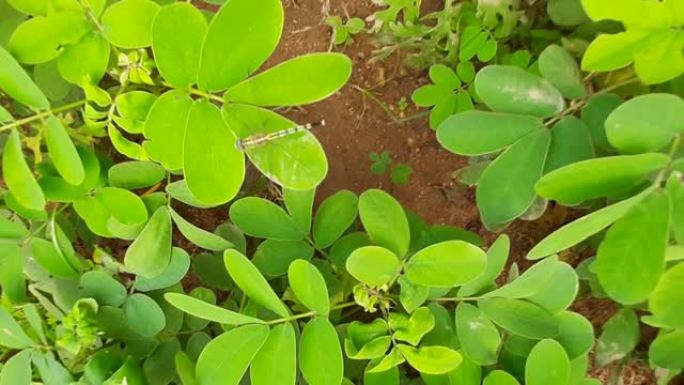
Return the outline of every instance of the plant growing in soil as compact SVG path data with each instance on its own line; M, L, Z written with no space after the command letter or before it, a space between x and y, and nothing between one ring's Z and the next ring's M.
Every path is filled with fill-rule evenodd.
M203 328L187 330L203 337L222 324L228 331L214 338L202 337L206 344L197 361L194 374L198 384L212 383L222 372L230 375L220 383L235 385L248 370L252 384L273 383L294 384L299 370L308 384L362 383L396 385L410 371L417 371L426 384L450 383L461 378L472 384L505 382L518 383L514 376L525 379L527 384L566 383L584 380L587 364L587 355L593 344L592 324L578 314L567 310L577 293L578 279L573 267L555 258L546 259L519 276L512 269L505 284L495 284L505 267L509 251L509 239L503 234L486 252L476 245L482 242L477 235L455 227L427 225L423 220L403 209L397 201L381 190L369 190L358 196L349 191L341 191L324 200L312 215L313 192L283 191L284 208L262 198L248 197L236 201L230 208L230 218L239 231L259 241L251 259L244 255L244 246L213 255L219 266L222 261L235 287L222 306L210 305L222 294L202 297L173 292L165 294L166 300L195 319L204 319ZM359 311L368 312L363 321L353 320ZM496 364L499 370L483 370ZM191 365L185 376L193 376ZM338 332L344 336L342 344L338 338Z
M190 268L190 255L173 245L172 225L189 241L209 250L224 250L233 246L229 227L224 237L197 227L172 208L174 200L204 209L232 200L241 191L245 172L245 156L274 183L303 191L317 186L327 174L327 159L317 139L306 129L289 130L297 124L267 108L304 105L326 98L345 84L351 72L351 60L338 53L316 53L297 57L254 75L275 49L281 34L284 13L280 1L231 1L209 17L185 1L161 6L151 0L91 1L12 1L0 3L2 24L13 27L0 48L0 88L7 97L0 108L0 131L4 133L2 154L3 206L0 216L0 284L2 292L0 355L5 366L0 376L0 383L23 385L35 379L47 384L165 384L176 378L172 360L180 345L175 328L183 316L163 301L161 289L181 290L180 281ZM107 247L98 247L98 237L131 242L120 261L109 255ZM133 160L116 162L101 150L102 138L107 138L116 152Z
M549 201L572 207L592 208L592 212L561 227L532 248L526 258L536 260L555 255L598 235L596 255L582 263L583 278L589 281L595 295L612 299L626 308L611 319L599 340L598 364L621 360L635 348L639 336L637 310L643 310L642 322L658 329L660 333L650 346L649 361L656 367L664 370L664 382L684 369L684 342L681 331L681 312L672 306L683 299L679 290L684 222L683 177L684 102L679 95L667 93L647 93L626 101L611 92L627 84L641 80L648 84L668 81L680 73L667 66L671 60L645 60L640 49L604 42L618 36L599 35L583 56L582 67L594 70L612 70L635 62L634 75L599 89L584 84L578 66L570 54L555 44L543 50L538 60L538 75L510 66L487 66L476 75L475 88L484 105L491 110L458 113L446 119L438 129L438 140L448 149L459 154L482 157L477 186L477 201L485 226L499 229L518 217L537 218L543 213ZM637 2L626 4L621 12L601 1L583 0L583 5L592 20L615 19L624 22L628 31L619 36L633 35L642 30L644 38L655 29L668 25L662 18L676 18L684 14L671 2ZM630 12L649 14L635 25ZM653 53L659 45L653 40L642 41ZM615 50L622 50L624 59L618 64ZM678 50L672 49L660 53L681 56Z

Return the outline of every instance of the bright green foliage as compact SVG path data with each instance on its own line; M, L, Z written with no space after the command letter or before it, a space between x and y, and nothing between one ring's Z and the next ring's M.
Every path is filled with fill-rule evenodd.
M152 278L157 276L163 272L169 264L171 257L171 217L169 211L166 207L161 207L154 212L150 219L135 240L127 250L124 261L127 268L132 272L146 278Z
M408 250L410 242L410 233L408 221L402 207L396 200L386 193L381 190L373 190L365 191L359 198L359 214L361 221L373 242L392 251L401 258L404 257Z
M208 28L206 20L200 11L192 5L183 3L177 3L163 7L155 18L152 30L152 46L157 66L161 74L172 86L181 88L195 84L197 80L197 74L199 69L202 44Z
M130 49L148 47L152 42L152 25L160 8L153 0L123 0L108 7L105 11L102 17L102 22L103 26L107 32L106 36L113 45L122 48Z
M29 209L38 210L42 210L46 203L44 195L29 167L22 153L20 135L18 131L12 131L6 141L3 153L2 164L3 178L10 192L12 192L21 205Z
M315 318L306 324L302 332L299 349L300 368L303 376L310 385L333 385L341 382L343 374L343 358L337 334L334 327L327 318Z
M39 89L13 57L5 48L0 47L0 88L10 96L20 102L34 108L43 109L49 108L49 103L43 92Z
M280 0L268 0L258 4L248 0L227 2L212 20L204 40L198 75L198 84L201 89L208 91L221 91L234 85L256 71L271 54L275 48L280 38L283 21L283 10Z
M353 41L353 36L363 31L365 24L363 20L357 17L348 18L345 23L341 16L334 15L326 17L325 23L333 29L333 33L332 44L337 45L351 44Z
M237 195L244 178L244 156L233 144L236 138L224 122L219 109L205 100L195 102L189 110L183 150L183 170L189 190L202 203L213 205L217 205L225 203ZM225 166L229 172L224 174Z
M548 339L544 339L535 345L528 358L525 367L525 383L529 385L536 385L551 384L565 385L569 383L570 367L570 362L566 353L562 346L556 341Z
M381 287L387 284L397 276L401 265L398 257L388 249L376 246L367 246L356 249L351 253L346 261L346 268L348 272L358 280L370 286Z
M486 266L486 257L485 252L475 246L462 241L448 241L429 246L419 251L410 258L405 267L407 277L412 281L420 285L431 287L449 287L458 286L468 282L481 275Z
M435 129L449 116L455 113L468 111L474 109L471 95L462 86L462 81L454 70L444 65L438 64L431 67L429 73L430 78L433 83L416 89L412 95L412 99L416 105L423 107L432 107L430 115L430 127Z
M677 136L684 132L684 124L681 120L684 116L684 100L677 96L670 94L650 94L637 97L623 104L612 112L605 122L607 138L611 145L622 153L629 154L641 153L661 150Z
M670 202L668 196L663 192L656 192L636 205L612 226L608 231L605 238L599 247L594 269L602 286L611 297L623 304L635 304L647 299L649 294L655 287L664 269L665 247L667 243L669 227ZM638 274L638 279L632 280L625 280L625 272L634 272Z
M627 309L623 309L606 322L597 343L597 362L601 365L605 365L613 361L621 359L631 352L637 345L639 337L639 329L638 319L633 310Z
M679 31L684 23L684 7L676 0L662 2L630 0L625 2L614 0L607 1L597 0L581 0L588 17L595 21L607 19L615 20L623 24L625 32L599 35L589 46L582 60L582 68L587 71L609 71L619 69L634 63L634 70L641 80L647 84L657 84L673 79L684 72L684 59L680 54L682 43Z

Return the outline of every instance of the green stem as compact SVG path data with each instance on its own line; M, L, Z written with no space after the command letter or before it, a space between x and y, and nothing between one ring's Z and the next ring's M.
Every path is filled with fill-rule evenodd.
M37 120L43 119L54 114L70 110L80 107L86 103L86 99L82 99L62 106L38 113L22 119L17 120L4 126L0 126L0 132L1 132L19 127L25 124L31 123Z
M441 297L436 299L435 300L435 301L440 302L455 302L472 301L476 301L481 299L483 297Z
M200 96L220 103L224 103L225 101L223 97L194 88L190 88L186 90L192 95ZM161 82L162 86L173 89L177 88L166 82Z
M264 324L271 325L290 322L299 319L313 317L317 315L317 313L313 311L303 313L290 316L269 321ZM356 302L347 302L331 307L331 311L343 309L349 307L356 305Z
M678 150L684 139L684 134L680 134L675 138L673 142L668 153L670 159L668 163L659 173L656 178L654 182L654 186L659 186L665 178L666 174L670 171L670 167Z
M628 85L635 82L639 81L639 77L633 77L620 82L616 83L595 93L594 95L600 95L609 93L624 86Z

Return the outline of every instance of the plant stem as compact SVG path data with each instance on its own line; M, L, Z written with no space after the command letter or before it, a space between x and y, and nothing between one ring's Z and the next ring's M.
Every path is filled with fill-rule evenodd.
M39 120L43 119L48 116L80 107L86 103L86 99L82 99L62 106L38 113L22 119L17 120L4 126L0 126L0 132L8 130Z
M610 92L640 80L636 77L632 77L632 78L627 79L624 81L616 83L595 93L594 95L600 95L610 93Z
M317 313L313 311L309 311L311 312L302 313L290 316L290 317L281 318L265 322L266 325L271 325L289 322L300 319L305 318L313 317L317 315ZM343 309L349 307L356 305L356 302L347 302L331 307L331 311Z
M654 182L654 186L659 186L662 182L670 168L671 165L674 160L674 157L679 149L679 147L684 139L684 134L679 134L674 140L669 150L668 155L670 159L668 163L659 173L656 178Z
M197 89L198 88L188 88L187 90L191 95L195 95L203 97L220 103L224 103L225 102L223 97ZM168 88L173 89L177 88L166 82L162 82L161 85Z
M453 302L472 301L476 301L482 298L480 297L443 297L435 299L435 301L442 302Z

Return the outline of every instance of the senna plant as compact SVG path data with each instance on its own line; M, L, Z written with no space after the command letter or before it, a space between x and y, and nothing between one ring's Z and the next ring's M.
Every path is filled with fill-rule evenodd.
M280 38L283 24L283 9L279 0L259 2L235 1L226 4L208 21L203 13L188 3L180 2L161 6L151 0L123 0L108 4L103 1L70 0L39 2L17 0L9 2L17 11L27 14L13 31L5 48L0 53L3 74L0 86L7 95L33 110L36 114L14 118L5 110L2 114L3 125L0 130L18 132L17 128L33 126L36 134L23 139L36 149L44 137L54 166L65 183L53 183L51 192L36 188L29 173L23 173L22 179L32 186L20 194L15 183L9 183L9 190L25 208L43 210L46 195L83 183L84 167L69 137L85 142L107 135L114 148L129 159L156 161L170 173L183 175L188 189L197 200L208 206L223 204L234 198L240 190L245 176L245 153L258 169L278 184L295 189L310 189L321 183L327 172L327 161L320 145L312 134L305 132L242 151L235 145L238 140L295 126L293 122L266 108L305 105L322 99L337 91L349 79L352 63L344 54L318 53L294 58L252 76L274 51ZM36 83L47 70L57 79L45 86L53 95L55 83L75 84L75 93L83 93L86 97L55 107ZM34 82L18 64L35 65ZM61 117L57 114L82 107L80 116Z
M472 243L482 242L476 235L454 227L430 226L404 209L392 197L380 190L368 190L359 196L342 190L323 201L314 215L311 210L314 192L284 191L284 208L262 198L248 197L235 201L229 210L232 223L241 231L259 242L250 260L241 250L229 249L213 257L222 262L235 287L220 306L196 294L166 293L165 299L188 315L207 321L198 335L213 335L194 362L175 357L184 363L179 375L202 384L238 384L243 376L249 376L252 384L296 384L300 375L309 384L329 385L343 383L396 384L414 370L426 384L526 383L531 384L584 384L588 353L594 342L592 325L581 315L567 310L578 292L578 277L571 266L554 258L545 259L518 277L512 269L505 284L495 284L505 267L509 251L509 239L503 234L486 252ZM369 314L362 322L350 316L363 310Z

